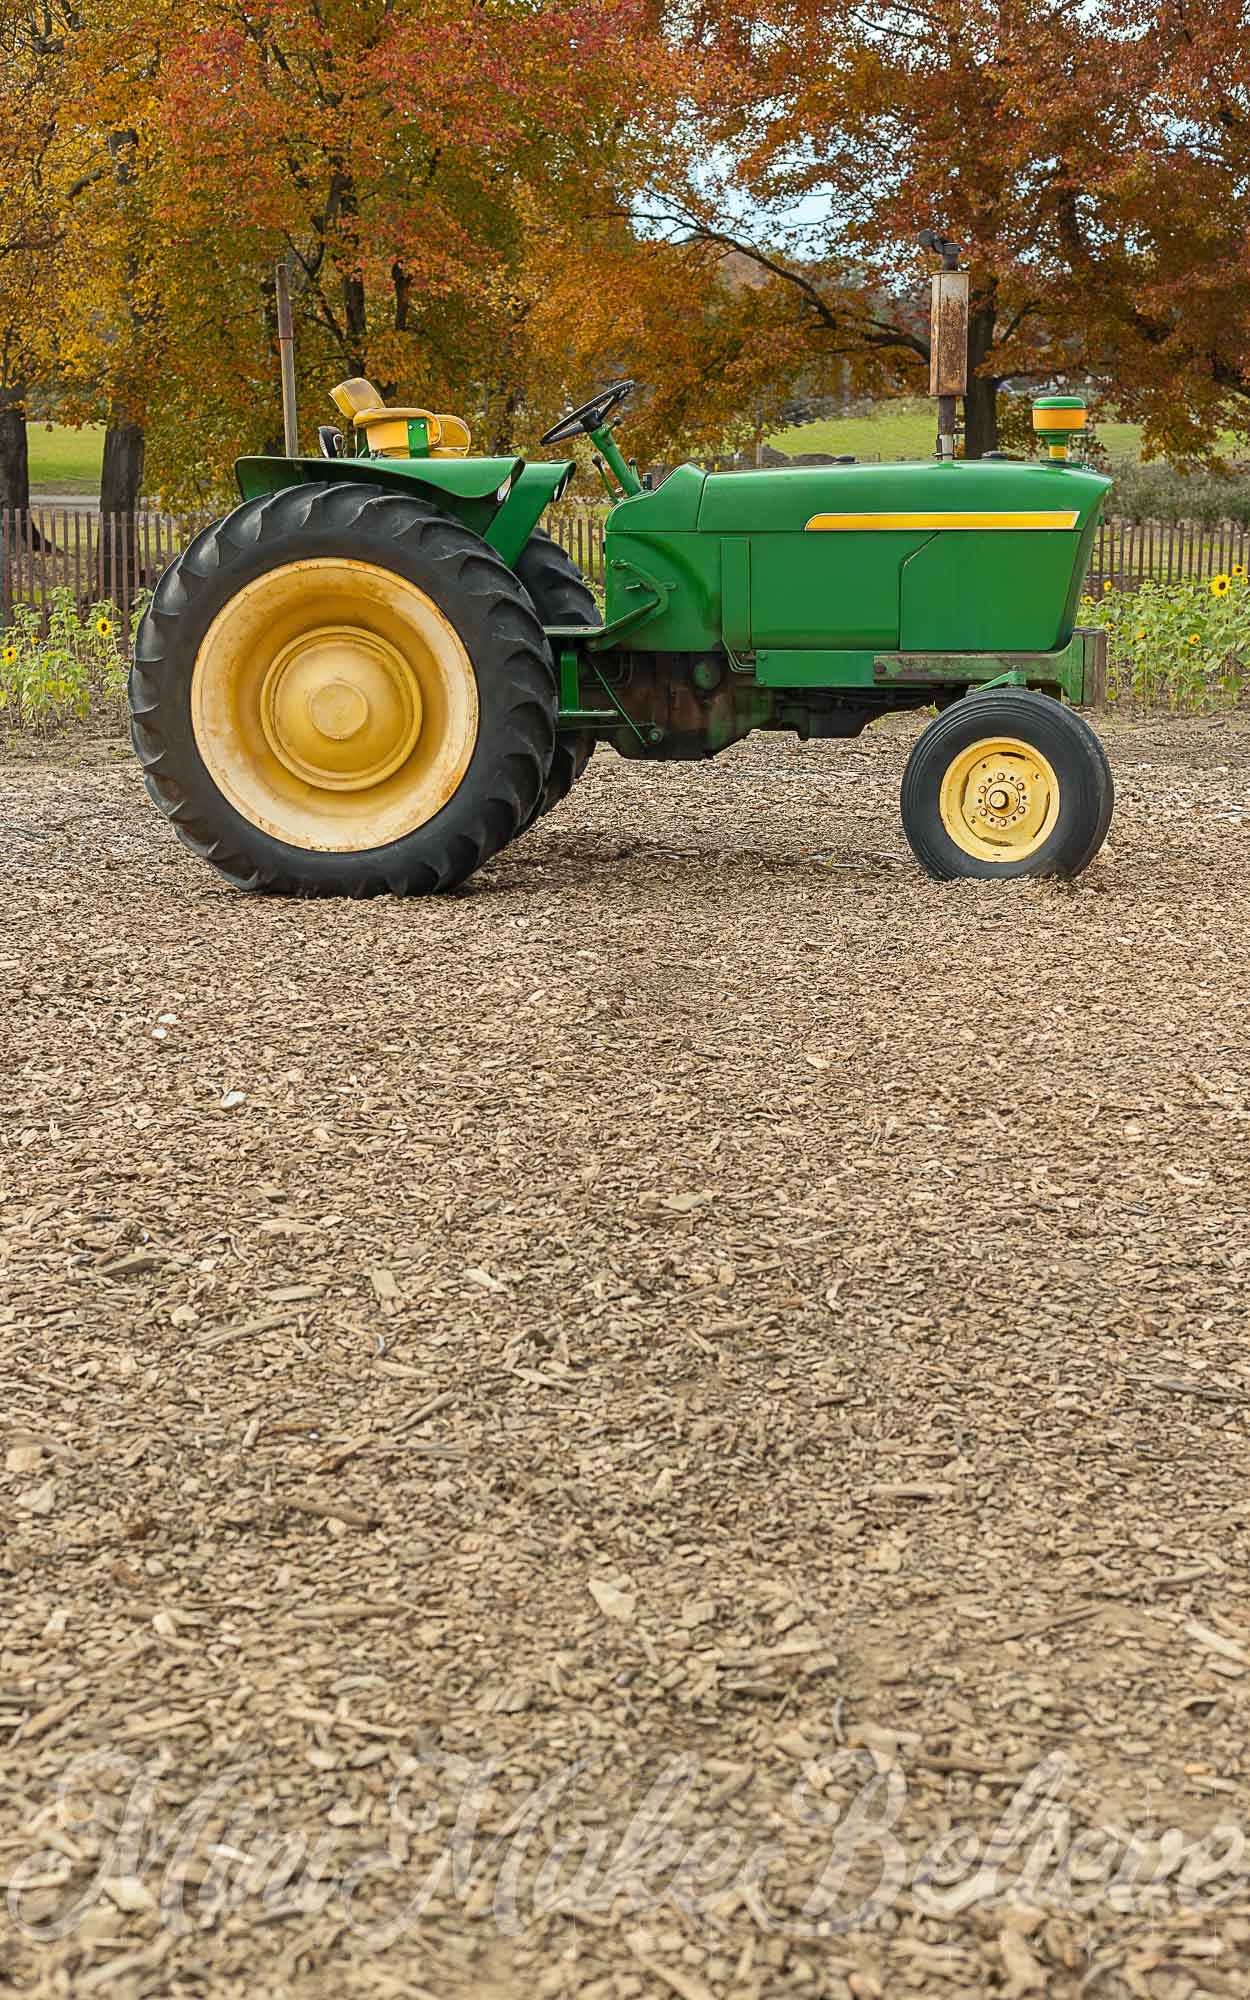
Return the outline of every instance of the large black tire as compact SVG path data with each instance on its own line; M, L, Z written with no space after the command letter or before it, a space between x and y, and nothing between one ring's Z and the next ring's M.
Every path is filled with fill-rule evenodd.
M936 879L1005 879L1028 876L1075 876L1091 862L1107 836L1114 804L1113 780L1103 747L1085 718L1048 695L1020 689L998 689L963 697L928 726L913 748L902 781L900 808L904 832L920 864ZM1000 747L1013 743L1039 755L1041 762Z
M353 483L309 483L246 503L201 533L164 574L139 628L130 683L132 735L150 796L186 844L236 887L300 895L422 894L454 888L517 834L543 796L553 754L557 698L550 651L530 601L514 574L481 539L425 502ZM449 794L423 823L384 844L331 852L278 838L233 805L207 768L196 733L191 692L197 657L214 618L251 583L285 567L319 558L392 572L401 598L407 585L451 627L476 687L476 724L465 724L462 757L468 760ZM264 589L294 587L278 577ZM462 669L468 711L473 695Z
M537 529L526 544L515 570L532 599L544 626L600 626L603 620L595 598L577 564L552 537ZM591 731L559 731L548 778L540 799L526 824L526 828L562 802L584 770L595 748L595 739ZM553 672L559 665L553 658Z

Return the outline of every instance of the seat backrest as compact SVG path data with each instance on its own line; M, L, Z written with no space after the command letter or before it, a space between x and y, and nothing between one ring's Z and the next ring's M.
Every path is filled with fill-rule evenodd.
M378 411L384 407L381 395L366 378L350 378L330 390L331 399L342 416L354 421L358 415L368 411Z

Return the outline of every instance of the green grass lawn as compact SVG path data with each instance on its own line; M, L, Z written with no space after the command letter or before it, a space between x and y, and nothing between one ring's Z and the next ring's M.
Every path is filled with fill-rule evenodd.
M98 492L104 433L103 426L89 426L78 429L32 421L27 428L32 493L91 493Z
M936 430L936 410L931 400L918 398L882 403L868 416L826 419L777 433L768 440L775 449L791 454L806 452L849 453L866 459L877 455L884 461L902 458L925 458L932 455ZM1139 458L1142 431L1136 424L1101 422L1095 433L1112 458Z
M847 453L866 458L878 456L884 461L901 458L928 457L933 452L936 429L936 410L930 399L914 398L882 403L868 416L822 420L777 433L767 441L776 449L791 454L806 452ZM1099 421L1093 432L1113 460L1140 459L1141 426L1130 423ZM1220 441L1220 450L1233 457L1246 456L1246 440L1225 432Z
M769 438L769 445L785 453L817 452L833 454L848 453L861 457L879 456L883 459L922 457L932 454L936 429L935 406L926 399L907 399L880 405L868 416L824 419L782 431Z

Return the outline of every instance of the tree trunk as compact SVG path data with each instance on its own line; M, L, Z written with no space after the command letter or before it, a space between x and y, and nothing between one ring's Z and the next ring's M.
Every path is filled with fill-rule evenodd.
M116 605L127 617L141 579L136 521L143 473L145 436L142 424L113 416L106 427L101 478L98 587L101 598Z
M993 352L997 329L997 287L992 279L987 288L973 293L968 329L968 382L964 400L965 426L965 456L970 459L982 457L987 451L998 449L997 396L1001 378L978 374Z
M998 430L997 399L1000 383L996 377L970 377L964 400L965 424L965 456L970 459L979 458L998 448Z
M365 372L365 351L367 343L367 308L364 280L358 276L350 275L342 279L342 295L345 338L349 350L351 371L354 375L363 376Z
M516 385L503 385L498 393L499 401L492 395L488 405L487 423L489 427L488 449L492 456L507 456L513 451L516 432L517 415L522 399L521 388Z
M19 389L0 391L0 510L13 509L24 512L30 505L28 451L23 392Z
M143 426L133 421L121 421L112 416L105 432L100 495L100 512L132 514L137 511L144 467L145 437Z

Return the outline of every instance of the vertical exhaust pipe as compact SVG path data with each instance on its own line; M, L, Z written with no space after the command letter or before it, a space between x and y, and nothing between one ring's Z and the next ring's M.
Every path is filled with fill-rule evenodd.
M931 341L930 394L938 404L938 457L954 459L957 424L957 397L966 396L968 361L969 273L958 269L959 246L930 228L919 232L920 243L941 257L941 270L931 278Z
M280 357L284 439L284 450L288 458L299 457L298 423L294 353L294 338L287 264L280 261L275 270L276 309Z

